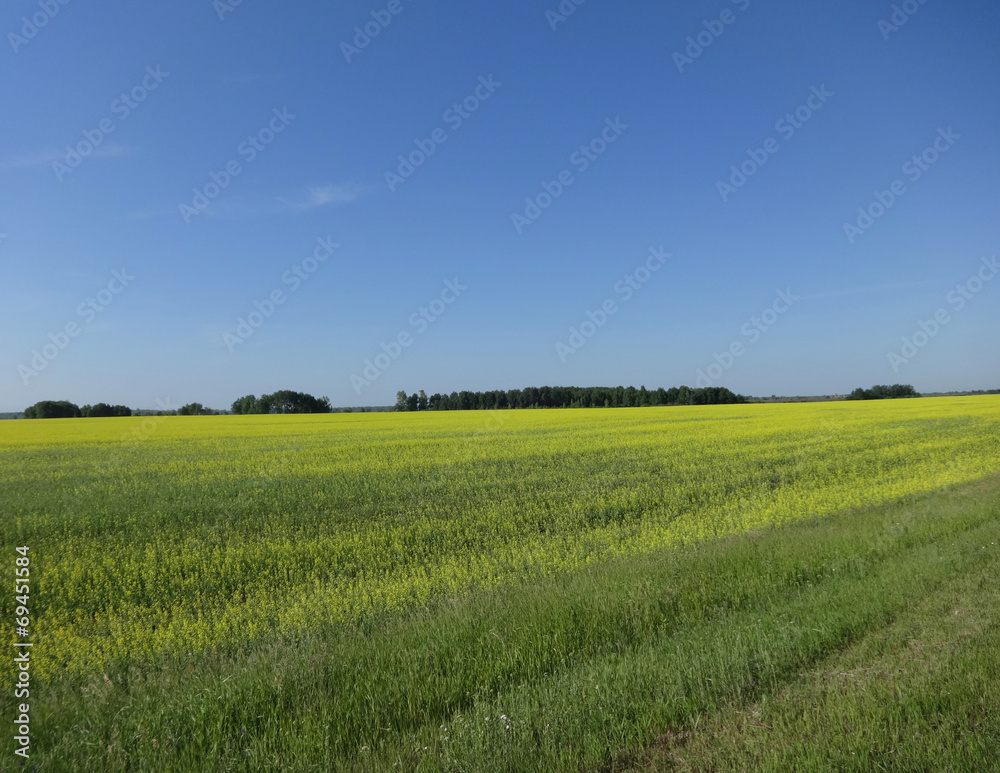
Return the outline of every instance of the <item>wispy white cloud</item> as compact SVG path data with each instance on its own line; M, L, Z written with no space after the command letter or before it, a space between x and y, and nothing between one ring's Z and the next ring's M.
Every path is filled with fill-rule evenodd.
M50 164L55 161L64 159L66 151L55 148L49 148L44 150L34 151L28 151L11 155L4 158L0 163L3 168L26 168L30 167Z
M50 165L55 162L65 162L67 152L65 148L45 148L40 150L17 153L6 157L0 161L0 167L8 169L25 168ZM86 157L89 159L94 158L113 158L131 155L133 151L129 148L120 145L110 144L102 144Z
M891 291L935 284L932 280L923 280L918 281L865 286L802 296L803 299L815 299L839 297L882 291Z
M294 195L263 198L255 196L221 196L198 214L197 218L213 218L229 220L273 215L302 213L326 206L338 206L352 202L364 195L367 189L359 185L345 184L341 185L330 185L308 186ZM178 205L165 207L153 206L127 213L126 218L133 220L142 220L169 216L178 217Z
M294 198L278 197L278 201L287 208L294 211L304 211L328 205L339 205L351 202L358 198L361 191L357 186L349 185L328 185L324 186L311 186L301 195Z

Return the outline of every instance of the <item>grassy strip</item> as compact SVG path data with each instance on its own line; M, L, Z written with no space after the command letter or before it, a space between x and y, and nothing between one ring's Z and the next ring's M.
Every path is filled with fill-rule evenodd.
M634 757L640 762L628 770L847 770L994 770L1000 742L1000 628L1000 586L996 584L999 545L993 542L979 546L991 556L982 566L945 584L886 628L875 631L771 695L748 705L732 704L694 729L690 724L662 734L653 748Z
M977 549L996 535L1000 511L1000 477L989 481L888 505L623 561L524 587L508 588L354 628L321 630L299 641L271 643L239 658L194 656L188 665L141 672L131 668L86 682L53 683L34 710L35 749L49 770L259 770L271 765L288 770L406 769L487 770L578 770L583 761L619 768L631 762L618 751L648 745L661 728L682 725L731 700L746 701L774 690L810 664L880 628L951 578L979 569L996 554Z
M997 532L996 517L993 522L952 537L954 545L918 547L886 560L862 574L831 580L789 599L771 598L773 605L759 611L740 611L715 620L706 620L658 637L632 651L584 661L577 668L479 702L460 718L453 717L447 733L427 729L393 750L395 759L381 758L368 769L385 769L397 761L406 769L449 770L580 770L581 764L603 770L619 770L631 761L617 751L648 742L657 729L694 722L728 701L746 701L773 691L811 663L846 646L866 632L890 624L894 617L952 576L988 565L996 572L996 554L978 550L981 541ZM494 724L498 715L506 718L500 725Z

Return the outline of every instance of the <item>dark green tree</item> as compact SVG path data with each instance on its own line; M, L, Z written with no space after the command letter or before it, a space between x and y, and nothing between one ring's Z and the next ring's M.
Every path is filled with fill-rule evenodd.
M133 415L132 410L126 406L120 405L111 405L101 402L92 406L86 405L81 408L81 417L90 418L123 417Z
M210 415L212 413L211 409L205 408L201 403L196 402L187 404L178 409L178 415L185 416Z
M65 400L59 401L41 401L24 410L24 418L42 419L61 418L77 418L82 416L81 410L77 405Z
M233 402L231 409L234 414L273 414L328 413L334 411L329 397L317 398L310 394L289 390L279 390L270 394L264 394L259 399L250 394Z
M231 409L232 414L252 414L257 412L257 400L255 396L251 394L240 398L233 402Z
M910 385L895 384L890 386L884 385L875 385L868 389L861 388L857 388L850 393L846 399L851 400L864 400L893 399L917 397L921 395Z

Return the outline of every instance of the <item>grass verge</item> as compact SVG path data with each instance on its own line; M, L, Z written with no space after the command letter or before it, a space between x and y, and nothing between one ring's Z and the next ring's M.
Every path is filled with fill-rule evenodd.
M998 694L996 619L982 608L995 603L1000 531L1000 476L946 491L630 559L527 585L513 586L346 628L317 625L307 637L264 643L236 657L210 653L141 671L133 668L40 686L32 710L33 760L43 771L282 770L616 771L670 768L712 769L789 768L923 769L936 752L955 769L990 769L1000 713L983 695Z

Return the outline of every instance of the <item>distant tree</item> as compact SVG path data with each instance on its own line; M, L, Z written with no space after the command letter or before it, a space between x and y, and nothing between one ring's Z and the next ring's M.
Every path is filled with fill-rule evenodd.
M81 408L81 417L88 418L123 417L133 415L132 410L126 406L120 405L111 405L102 402L92 406L86 405Z
M313 413L320 412L320 401L311 395L288 390L279 390L270 395L272 402L271 411L278 413Z
M59 401L41 401L24 410L24 418L40 419L63 418L77 418L82 416L81 409L76 405L68 401L63 400Z
M895 384L890 386L882 385L875 385L868 389L858 388L854 390L848 395L846 399L851 400L864 400L893 399L917 397L921 395L910 385Z
M889 396L892 398L901 398L918 397L921 395L910 385L895 384L889 388Z
M270 412L282 414L292 412L293 401L290 393L285 390L279 390L270 394Z
M213 411L211 409L204 407L201 403L195 402L183 406L177 410L177 415L184 416L212 415Z
M231 407L231 413L239 415L253 414L257 412L257 400L255 396L251 394L240 398L234 401Z
M270 394L265 394L258 398L251 394L238 399L232 404L231 409L234 414L271 414L328 413L334 411L329 397L317 398L310 394L289 390L279 390Z
M437 410L500 410L504 409L590 407L640 407L664 405L708 405L745 403L748 399L724 387L691 388L686 386L652 390L630 387L555 387L543 386L538 388L530 387L520 390L464 391L448 395L437 393L428 398L423 390L411 395L402 391L397 393L396 411Z

